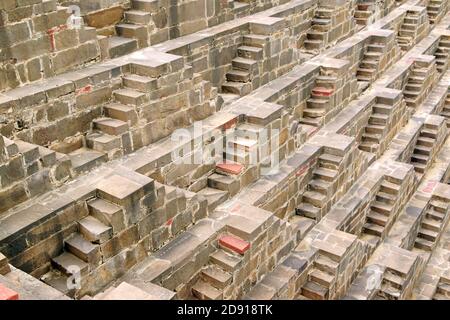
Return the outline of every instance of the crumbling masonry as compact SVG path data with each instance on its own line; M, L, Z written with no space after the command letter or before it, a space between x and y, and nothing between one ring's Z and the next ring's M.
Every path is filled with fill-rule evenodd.
M0 299L393 299L450 299L450 134L450 17L448 0L181 0L177 1L159 0L1 0L0 5Z

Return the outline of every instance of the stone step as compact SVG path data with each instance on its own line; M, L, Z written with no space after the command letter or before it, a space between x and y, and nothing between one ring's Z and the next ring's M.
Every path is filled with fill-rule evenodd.
M448 298L450 297L450 284L448 283L441 282L438 286L436 293L444 295Z
M330 105L330 103L329 99L320 99L311 98L307 99L307 107L311 109L320 109L327 110Z
M424 127L425 128L422 128L420 133L420 137L424 137L433 139L437 139L438 134L438 130L428 128Z
M433 208L433 209L437 211L445 214L447 213L447 209L448 207L447 203L443 202L439 200L435 199L432 198L431 202L430 200L430 204Z
M207 200L209 213L210 212L211 212L218 206L227 200L229 195L228 192L221 190L216 189L207 187L199 191L197 194L203 196Z
M131 1L132 7L133 9L140 10L147 12L153 13L157 11L159 8L160 4L160 0L133 0Z
M389 217L380 213L374 211L370 211L367 215L367 221L370 223L385 227L389 220Z
M229 93L236 94L240 96L244 96L250 93L252 89L252 87L251 83L236 82L226 81L226 82L222 84L222 91L225 93Z
M248 35L244 35L243 38L243 42L244 46L255 47L259 48L263 48L268 42L269 41L269 37L265 35L262 35L250 34Z
M124 88L122 89L118 89L113 92L115 100L125 105L138 106L139 106L149 101L145 93L132 89L128 88Z
M377 212L388 216L391 214L393 206L387 203L378 201L375 201L371 203L371 208L372 210Z
M308 203L302 202L296 209L296 214L299 215L307 217L312 219L316 219L319 215L320 211L320 209Z
M365 132L366 132L370 134L380 134L380 135L384 133L385 127L386 126L373 124L368 124L365 128Z
M238 69L247 71L251 73L258 68L257 61L250 59L239 57L237 57L232 60L232 67Z
M325 33L320 31L314 30L309 30L307 34L307 39L312 40L318 40L322 42L325 40Z
M223 293L219 290L215 288L211 285L203 280L199 279L194 285L192 288L192 292L195 297L201 300L222 300L223 298Z
M380 186L380 191L381 191L385 193L391 194L395 196L399 194L398 193L400 190L401 186L397 184L390 182L386 180L383 180Z
M366 70L377 70L379 65L379 61L366 59L363 59L359 65L359 69Z
M128 131L129 128L127 123L123 121L115 119L104 117L106 118L101 118L93 120L93 125L94 129L99 130L107 134L115 136L116 135L120 135Z
M305 116L301 118L300 117L299 122L302 124L308 125L310 126L319 127L321 126L323 122L321 117L315 118L307 117Z
M333 170L337 170L342 162L343 158L342 157L327 153L322 153L319 157L319 166L329 169Z
M325 205L327 198L326 196L318 192L312 191L307 191L303 193L302 200L303 201L319 208L323 207Z
M378 144L380 143L382 138L381 134L371 133L366 133L366 132L362 134L362 141L363 141L373 142Z
M105 116L122 121L129 124L130 126L134 125L138 122L138 118L137 113L133 107L125 105L118 103L114 103L104 106L104 108Z
M432 155L431 154L432 148L430 147L425 146L421 145L416 145L414 149L414 154L420 154L428 156Z
M385 114L389 115L392 111L393 107L389 105L379 104L377 104L373 106L373 112L377 114Z
M86 148L80 148L68 154L72 165L72 169L77 173L85 172L93 169L102 163L106 162L109 159L105 153Z
M325 116L326 112L327 111L323 108L305 108L303 111L303 115L304 117L313 118L319 118Z
M374 113L370 116L369 120L369 124L378 125L386 125L389 118L389 116L385 114L375 113Z
M309 187L311 191L319 192L320 193L326 196L327 196L331 188L331 183L329 183L323 180L319 180L313 179L308 184Z
M405 85L405 90L408 92L413 92L420 93L422 89L423 85L422 84L414 83L407 83L406 87Z
M235 271L241 266L242 262L242 256L235 255L230 253L227 251L220 249L219 249L210 255L210 261L226 271L233 273Z
M383 54L382 53L384 52L385 48L385 46L381 44L371 43L367 45L367 52L365 54L368 52L374 52Z
M157 88L157 79L139 75L135 74L129 74L122 77L124 87L130 88L143 93L147 93Z
M363 231L364 233L374 235L378 237L381 237L384 230L384 227L380 226L381 225L370 223L365 223L363 227Z
M250 59L258 61L263 59L263 49L258 47L246 46L241 46L237 48L238 52L238 56L244 58Z
M234 69L233 69L228 72L227 71L226 77L227 81L236 82L247 82L251 80L251 76L248 72L240 70Z
M311 281L308 281L301 289L301 294L306 297L315 300L324 300L328 299L328 292L329 294L328 288L327 288L316 283Z
M71 253L80 259L90 264L94 265L98 264L101 260L101 256L100 249L99 245L93 244L89 241L84 238L82 234L76 233L70 238L65 241L65 247L66 251Z
M354 15L355 18L369 18L372 14L372 12L371 11L361 10L355 10Z
M428 163L429 157L425 155L417 154L413 154L411 157L411 162L421 163L422 164L426 165Z
M34 144L29 143L21 140L15 140L15 144L17 148L18 153L22 154L22 155L24 159L25 163L29 164L34 162L38 160L40 157L39 146Z
M432 242L435 242L436 240L439 236L439 232L434 231L421 227L418 232L418 237L419 237Z
M233 177L228 175L224 175L215 173L215 174L210 175L208 178L208 187L228 192L231 197L235 195L239 192L240 188L240 183L239 179Z
M358 69L357 67L357 77L358 75L362 76L369 77L373 78L376 74L376 69L368 69L359 67Z
M334 281L334 276L315 268L309 273L309 281L314 282L318 284L327 288L331 288L330 287Z
M331 24L331 19L321 18L314 17L312 20L312 25L327 25Z
M431 148L433 147L436 140L432 138L427 137L419 136L416 143L417 143L417 145Z
M374 61L379 61L381 59L382 55L382 53L381 52L373 51L367 51L366 53L365 51L364 58L365 60Z
M386 284L386 283L382 285L380 290L378 293L378 294L386 299L391 300L398 300L401 295L401 291L400 291L389 284Z
M376 199L377 201L391 205L394 205L396 201L396 196L385 192L379 191L376 195Z
M66 275L69 276L76 274L86 275L89 271L89 266L88 264L71 253L65 252L60 255L56 257L51 259L52 265Z
M324 168L316 168L313 172L313 176L319 179L327 181L332 182L337 178L338 174L339 173L335 170Z
M139 10L128 10L124 12L125 18L125 20L130 23L144 25L146 25L150 24L152 18L151 13Z
M222 107L228 106L229 105L240 98L240 95L237 94L221 93L218 95L223 99L223 103Z
M318 50L323 47L323 40L318 40L306 39L304 42L305 49L310 50Z
M121 148L121 137L119 136L111 135L101 132L94 131L86 135L86 146L91 149L101 152L106 153L112 152Z
M315 268L328 274L336 275L338 272L339 267L339 263L326 256L322 254L321 254L314 260L314 264Z
M108 239L108 236L104 235L104 232L111 233L111 231L106 231L107 228L111 227L114 234L117 233L125 228L124 219L124 214L123 209L119 206L115 204L100 198L96 198L87 202L89 212L92 217L88 218L89 228L96 232L93 233L95 236L91 238L84 234L86 238L93 242L103 242ZM99 221L98 224L93 218Z
M445 214L441 212L436 211L431 208L428 211L427 209L426 218L427 218L435 220L439 222L442 222L444 219L445 218Z
M107 241L112 237L113 233L113 229L103 223L99 220L92 216L88 216L78 222L80 234L87 240L93 243L97 243L99 244L103 243ZM91 211L92 200L88 204L90 211Z
M434 219L432 219L425 217L422 221L421 226L423 229L427 229L436 232L440 232L442 224L441 222Z
M334 10L328 8L322 7L318 7L316 11L315 12L315 16L319 18L331 18L333 16L334 12Z
M214 287L218 289L223 289L229 285L230 285L232 281L232 277L231 274L223 270L216 265L210 265L203 269L201 273L201 275L204 281L208 282L210 284Z
M237 136L233 136L227 140L227 143L228 147L233 149L240 150L248 151L250 152L255 150L258 145L258 141L254 139L242 138L244 137Z
M244 165L248 165L252 162L255 162L256 160L251 158L251 154L245 150L239 149L228 148L224 154L224 159L227 161L235 162Z
M379 144L372 141L361 141L359 145L359 149L366 152L373 153L377 153L380 146Z
M109 38L108 39L108 52L110 59L115 58L123 56L127 54L129 54L137 50L138 48L138 43L136 39L129 38L117 36L113 36Z
M434 242L421 238L416 238L414 245L415 248L421 249L427 251L432 251L434 247Z
M239 137L248 138L254 140L258 140L262 138L267 138L267 134L268 134L264 126L248 123L243 123L238 125L235 129L235 130L234 134Z
M364 26L368 24L368 18L364 17L355 17L354 19L357 25L359 25Z
M129 38L133 38L138 40L138 43L145 43L148 36L147 35L147 30L146 26L136 24L120 23L115 26L116 28L117 35L122 37Z
M233 235L222 235L218 240L219 247L228 252L232 254L236 254L243 255L250 249L250 243L239 238Z

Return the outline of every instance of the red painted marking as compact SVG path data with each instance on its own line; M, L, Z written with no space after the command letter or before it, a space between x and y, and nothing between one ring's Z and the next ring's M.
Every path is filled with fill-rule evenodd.
M92 90L92 86L90 85L88 85L84 87L79 89L76 93L76 95L79 95L91 92Z
M235 175L241 173L244 167L242 164L237 163L233 163L227 162L229 163L221 163L216 165L216 168L224 172Z
M233 128L237 125L237 118L235 118L227 122L222 126L223 130L227 130Z
M236 212L240 210L241 206L240 204L236 204L231 210L231 212Z
M429 181L423 189L422 191L426 193L432 193L433 190L437 183L437 181Z
M67 29L69 27L66 25L59 25L61 26L56 26L52 28L47 30L47 34L49 35L51 50L54 51L56 50L55 35L55 33L62 31Z
M19 300L19 296L18 293L0 284L0 300Z
M173 218L170 219L166 222L166 226L171 226L173 222Z
M315 95L322 96L331 96L333 94L334 90L329 88L320 87L316 87L312 89L312 91Z
M219 238L219 244L225 247L242 255L250 248L250 243L236 237L227 235L228 236L223 236Z

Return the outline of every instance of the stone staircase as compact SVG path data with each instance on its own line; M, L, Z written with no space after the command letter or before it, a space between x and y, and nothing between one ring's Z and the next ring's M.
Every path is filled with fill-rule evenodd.
M319 7L316 11L315 16L311 22L311 29L307 33L306 38L304 42L304 47L307 52L317 52L326 45L326 40L327 32L332 28L332 22L333 10L329 8L323 7Z
M384 50L384 46L380 44L371 43L367 45L367 49L362 60L358 67L356 75L358 81L362 81L371 83L376 79L380 65Z
M377 153L380 147L381 143L383 139L387 133L387 128L391 113L394 107L389 105L383 104L375 104L372 109L372 113L368 119L368 123L365 127L361 139L359 146L360 150L372 153Z
M304 216L318 221L323 216L323 212L326 208L326 204L333 194L334 185L339 176L339 168L342 162L343 158L329 153L324 153L319 156L317 165L313 172L313 177L309 182L307 188L302 197L302 201L296 210L296 215Z
M243 45L237 48L237 57L232 60L232 68L226 75L226 80L222 85L222 95L226 102L248 94L254 89L252 85L252 80L258 72L258 61L263 60L263 47L266 41L267 36L250 34L243 37Z
M392 269L388 267L385 271L382 278L381 287L377 293L375 299L378 300L397 300L401 297L402 293L405 288L406 279L407 275L401 273L397 270Z
M148 26L152 19L152 14L155 14L159 7L160 0L132 0L130 9L124 12L124 17L123 22L116 25L115 28L115 35L107 37L108 36L98 36L102 49L103 55L109 58L116 58L133 52L141 48L147 47L149 43Z
M415 147L412 154L410 162L414 167L416 174L420 179L431 164L431 159L430 159L433 149L436 144L438 133L438 128L433 127L429 125L425 124L421 130L417 139Z
M375 2L373 1L363 1L365 2L360 2L356 4L356 8L355 12L354 17L356 24L363 26L370 24L372 19L371 18L373 14L374 10Z
M223 291L232 284L234 280L234 273L241 265L246 251L250 248L250 243L247 242L233 235L225 235L219 238L218 243L219 248L209 256L209 264L201 270L198 281L191 288L193 296L200 300L219 300L223 299Z
M102 163L116 158L126 153L131 151L130 140L130 128L134 126L138 123L138 117L139 107L148 101L146 93L156 80L148 77L135 74L128 74L123 77L122 88L118 89L113 92L113 98L114 102L108 104L103 107L103 116L92 121L92 129L86 134L83 145L67 153L72 161L73 170L78 173L89 171Z
M315 300L327 300L329 297L329 292L335 289L332 287L334 287L339 268L339 263L333 259L334 257L320 250L315 259L312 267L308 274L307 282L302 287L300 291L302 297L299 298Z
M442 230L445 226L447 211L447 204L436 199L432 199L426 212L421 222L414 245L414 249L419 249L427 251L432 251L436 245Z
M307 100L306 107L303 111L303 115L301 119L300 118L300 123L311 125L316 127L320 127L324 123L324 118L328 111L333 108L332 103L333 97L335 93L336 88L337 78L333 76L321 76L319 75L316 79L315 83L315 87L312 89L310 98Z
M427 88L427 83L431 79L434 63L419 63L414 63L403 92L407 106L415 108L419 106L421 102L425 98L423 94Z
M407 10L406 14L402 24L398 32L397 38L397 42L403 52L408 51L415 43L415 37L417 32L419 28L419 16L416 12Z
M379 190L375 196L375 198L370 205L362 231L362 235L367 238L367 235L379 238L383 238L387 231L389 226L393 221L393 211L400 189L400 185L391 180L384 179L381 184Z
M438 46L434 53L435 58L436 56L436 61L437 69L440 74L442 74L447 70L449 61L450 45L450 37L441 36Z
M439 282L435 293L433 297L433 300L449 300L450 298L450 284L448 280L449 279L441 278L440 282Z
M429 1L427 5L427 12L430 24L434 24L437 23L438 18L445 12L446 4L446 0L429 0Z
M441 110L440 115L446 118L447 122L447 127L450 127L450 90L449 90L446 97L442 111Z

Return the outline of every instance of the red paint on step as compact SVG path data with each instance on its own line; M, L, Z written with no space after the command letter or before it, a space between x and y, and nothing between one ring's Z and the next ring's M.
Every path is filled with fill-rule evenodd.
M55 36L55 33L62 31L67 29L67 25L59 25L61 26L56 26L52 28L47 30L47 34L49 35L50 44L52 52L56 50Z
M315 95L320 96L327 96L327 97L332 95L334 91L333 89L322 87L314 87L312 91Z
M19 300L19 296L18 293L0 284L0 300Z
M237 122L237 118L235 118L227 122L223 125L223 130L226 130L236 127L238 120Z
M242 255L250 248L250 243L236 237L228 235L226 235L219 238L219 244L225 247Z
M84 87L79 89L76 93L76 95L79 95L91 92L92 90L92 86L90 85L88 85Z
M166 222L166 226L171 226L173 222L173 218L170 219Z
M236 163L227 162L225 163L218 164L217 163L216 168L223 172L231 174L236 175L241 173L244 167L242 164Z

